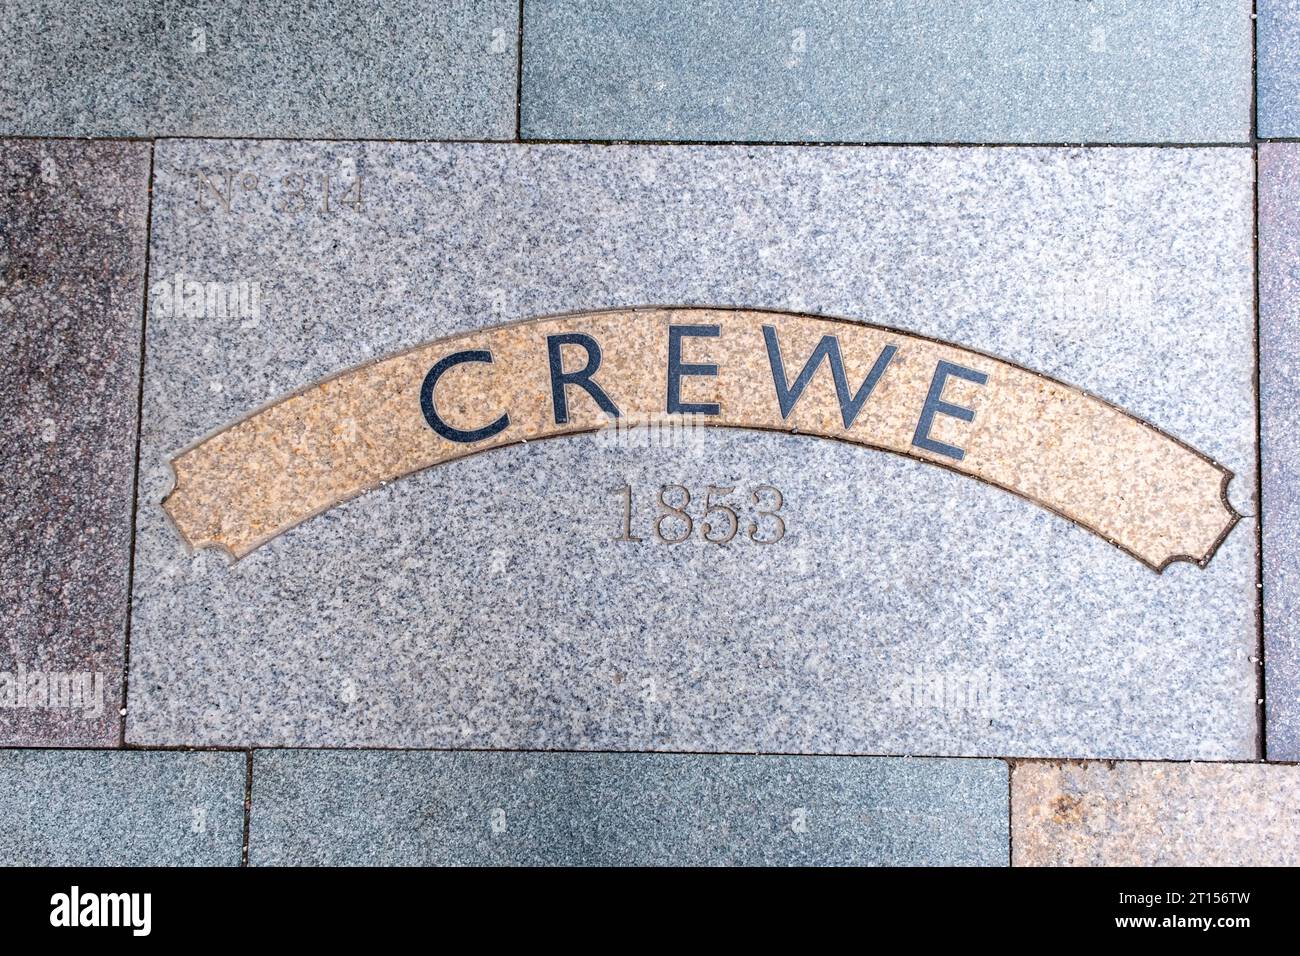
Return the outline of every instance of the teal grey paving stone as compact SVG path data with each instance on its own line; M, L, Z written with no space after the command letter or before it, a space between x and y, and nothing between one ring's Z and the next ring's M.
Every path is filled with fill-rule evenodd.
M120 740L124 644L127 619L144 280L150 146L140 142L0 141L0 389L0 632L0 745L114 745Z
M1300 0L1257 0L1257 119L1258 135L1262 137L1300 137Z
M1300 760L1300 590L1300 475L1296 461L1300 451L1300 331L1296 330L1300 312L1300 144L1261 144L1259 151L1260 293L1260 373L1265 648L1267 750L1269 759Z
M930 465L811 437L711 429L700 444L639 449L580 436L500 449L410 476L313 518L231 565L220 552L188 550L158 504L174 485L169 459L197 439L294 390L353 365L448 334L539 315L649 303L748 305L860 318L980 348L1093 390L1187 441L1237 472L1228 492L1240 512L1254 514L1253 156L1250 149L852 148L164 141L157 146L127 740L131 742L555 750L1081 756L1240 759L1255 756L1256 563L1252 522L1241 521L1206 569L1178 563L1159 576L1102 540L1012 495ZM744 487L771 483L785 492L788 537L776 547L617 543L624 483L650 508L649 490L667 483ZM243 316L178 317L163 295L177 280L260 289ZM361 177L363 204L322 208L323 175L339 190Z
M64 750L0 750L0 866L238 866L242 859L246 755L232 752L169 752Z
M1251 131L1252 26L1250 0L800 0L780 4L757 0L708 0L704 2L622 3L612 0L531 0L525 5L521 118L524 138L670 141L1132 143L1247 142Z
M341 0L300 3L287 0L130 0L82 5L59 0L7 3L0 31L0 134L76 136L257 136L362 138L513 139L516 132L518 5L514 0L378 0L362 4Z
M1003 865L1008 861L1008 770L1001 760L609 753L257 751L255 758L249 861L253 865Z

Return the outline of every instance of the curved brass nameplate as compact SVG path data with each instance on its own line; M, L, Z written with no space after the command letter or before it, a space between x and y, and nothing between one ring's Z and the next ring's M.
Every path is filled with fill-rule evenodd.
M614 417L690 414L707 425L788 431L841 440L938 464L1018 494L1100 535L1157 571L1178 559L1205 565L1239 517L1225 498L1231 472L1171 436L1088 393L996 358L917 335L853 321L761 310L640 308L542 318L452 336L352 369L295 393L196 444L173 459L177 485L162 504L189 545L223 547L236 557L332 506L407 474L491 448L606 427Z

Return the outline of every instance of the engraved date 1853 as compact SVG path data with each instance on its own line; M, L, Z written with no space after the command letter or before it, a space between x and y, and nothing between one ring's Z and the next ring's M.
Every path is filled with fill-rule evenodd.
M629 484L610 490L622 498L622 518L620 532L613 540L634 543L646 540L638 530L665 544L681 544L696 536L710 543L724 545L736 540L743 528L745 538L757 544L775 544L786 536L786 522L780 513L785 503L783 493L773 485L761 484L743 493L744 504L736 504L737 488L708 485L693 492L682 484L664 484L656 492L648 530L637 512L637 492Z

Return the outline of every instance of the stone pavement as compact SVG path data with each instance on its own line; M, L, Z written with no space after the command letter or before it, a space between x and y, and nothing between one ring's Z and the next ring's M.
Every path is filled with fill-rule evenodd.
M41 1L0 25L0 310L4 323L4 632L0 687L0 862L11 864L718 864L1051 865L1299 863L1300 510L1293 468L1300 235L1296 4L1189 0L1017 3L828 1L628 5L561 0L295 8L268 0L178 5L140 2L87 9Z

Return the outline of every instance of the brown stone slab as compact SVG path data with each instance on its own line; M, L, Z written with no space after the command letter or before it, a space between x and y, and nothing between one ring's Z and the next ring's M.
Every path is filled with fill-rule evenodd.
M146 143L0 140L0 417L0 499L3 503L3 529L0 533L0 631L0 744L31 746L117 745L120 736L138 402L150 147Z
M647 308L549 317L448 337L340 374L269 406L189 448L172 461L178 482L163 505L190 546L224 547L236 557L330 507L406 474L495 447L606 428L614 418L688 414L709 426L777 430L817 435L918 458L1004 488L1088 528L1158 571L1177 559L1205 564L1239 517L1225 498L1231 472L1175 439L1093 395L1002 360L947 343L875 325L790 313L743 310Z
M1012 773L1012 852L1014 865L1193 866L1300 865L1300 809L1295 798L1300 784L1300 767L1288 765L1139 762L1024 762L1015 764Z

